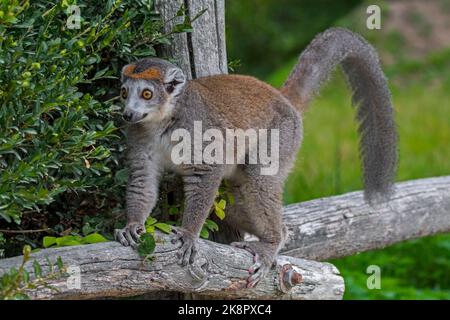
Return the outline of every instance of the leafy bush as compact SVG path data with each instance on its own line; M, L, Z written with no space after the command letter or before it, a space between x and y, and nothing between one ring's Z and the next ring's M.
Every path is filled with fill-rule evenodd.
M168 34L161 34L162 23L153 10L151 0L63 1L13 1L0 1L0 225L21 224L21 228L53 227L56 232L66 235L75 227L91 220L91 216L121 210L126 172L118 170L122 152L122 137L119 107L115 105L118 88L118 76L121 66L139 57L155 55L155 46L168 41ZM74 20L72 4L78 4L80 11L80 28L71 28L66 22ZM30 237L18 236L17 240L30 242ZM184 31L183 26L178 26L179 32Z

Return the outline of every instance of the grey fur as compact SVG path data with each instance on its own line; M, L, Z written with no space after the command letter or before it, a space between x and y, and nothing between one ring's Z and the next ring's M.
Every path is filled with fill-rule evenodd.
M397 135L390 92L375 49L362 37L346 29L340 28L332 28L318 35L305 50L301 55L298 63L281 89L289 99L305 106L318 91L338 64L341 64L353 93L352 102L357 108L357 119L359 123L360 143L360 151L364 172L365 196L369 202L387 199L391 193L397 166Z
M295 159L302 137L303 127L301 115L293 104L306 104L318 90L336 65L342 62L354 92L354 102L359 105L358 118L361 122L362 148L366 185L370 199L374 193L388 191L395 167L396 136L388 90L374 50L362 38L342 29L332 29L318 36L301 56L299 62L281 92L251 77L239 76L212 76L186 82L181 70L172 64L159 59L145 59L135 62L137 73L155 67L162 71L164 81L135 79L123 76L123 85L131 95L125 101L125 112L134 113L128 134L128 160L131 171L127 192L127 204L128 224L123 230L116 230L116 239L125 245L135 246L139 235L144 229L143 224L155 205L161 173L166 170L174 171L183 177L185 202L181 228L177 229L173 242L180 242L180 248L177 254L181 265L192 263L197 253L196 242L203 224L208 215L222 180L226 178L235 197L235 204L228 206L224 223L232 229L251 233L259 238L258 242L240 242L231 244L251 252L255 258L254 264L249 271L248 287L253 287L267 273L286 238L286 232L282 222L282 194L284 182ZM214 128L223 132L227 129L278 129L280 138L279 145L279 173L271 176L261 175L261 165L248 163L236 165L218 164L175 164L171 158L171 150L177 142L171 141L171 134L177 129L188 130L193 137L194 121L202 121L203 130ZM154 96L151 100L139 99L139 92L146 88L152 89Z

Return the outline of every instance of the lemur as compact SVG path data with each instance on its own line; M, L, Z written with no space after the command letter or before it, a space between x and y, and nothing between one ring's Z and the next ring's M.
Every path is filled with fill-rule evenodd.
M296 157L302 138L303 127L302 117L311 100L337 66L341 65L353 93L352 100L357 109L360 138L360 154L364 171L365 199L370 203L386 201L392 193L397 160L397 135L390 92L375 49L362 37L344 28L331 28L316 36L299 57L299 61L285 82L279 90L251 76L237 75L214 75L188 81L182 70L170 62L156 58L144 58L122 68L121 96L125 105L123 117L128 123L128 151L127 156L130 172L126 195L127 224L124 229L115 231L115 237L121 244L135 246L141 233L145 230L144 223L154 207L158 197L158 186L162 173L169 169L181 175L183 180L185 201L181 227L176 229L173 242L179 244L177 255L178 263L184 266L194 262L197 252L197 241L203 224L209 213L222 179L226 178L236 200L232 209L227 212L224 223L237 229L257 236L260 241L244 241L230 244L247 250L254 255L254 263L250 268L246 287L254 287L269 271L286 238L286 233L282 221L282 197L283 185ZM260 175L261 164L174 164L170 156L175 142L170 139L171 133L180 128L193 132L194 121L202 121L203 129L279 129L279 170L277 175Z

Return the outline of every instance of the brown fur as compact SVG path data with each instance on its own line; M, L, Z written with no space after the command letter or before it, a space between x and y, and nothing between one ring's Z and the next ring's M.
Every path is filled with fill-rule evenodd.
M255 124L262 128L266 128L273 118L275 114L274 106L279 102L290 104L288 100L276 89L269 85L251 76L235 75L215 75L201 78L191 81L189 85L193 86L193 89L197 90L208 105L215 109L216 114L220 115L231 127L244 129L255 128Z

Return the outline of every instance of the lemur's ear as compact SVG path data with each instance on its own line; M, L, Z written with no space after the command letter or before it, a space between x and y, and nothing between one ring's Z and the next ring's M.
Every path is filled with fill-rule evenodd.
M178 96L181 92L186 83L186 77L181 69L177 67L170 67L166 72L164 78L164 85L166 90L170 95L174 97Z
M136 66L132 64L128 64L124 66L121 71L121 82L123 83L128 75L133 72L136 67Z

